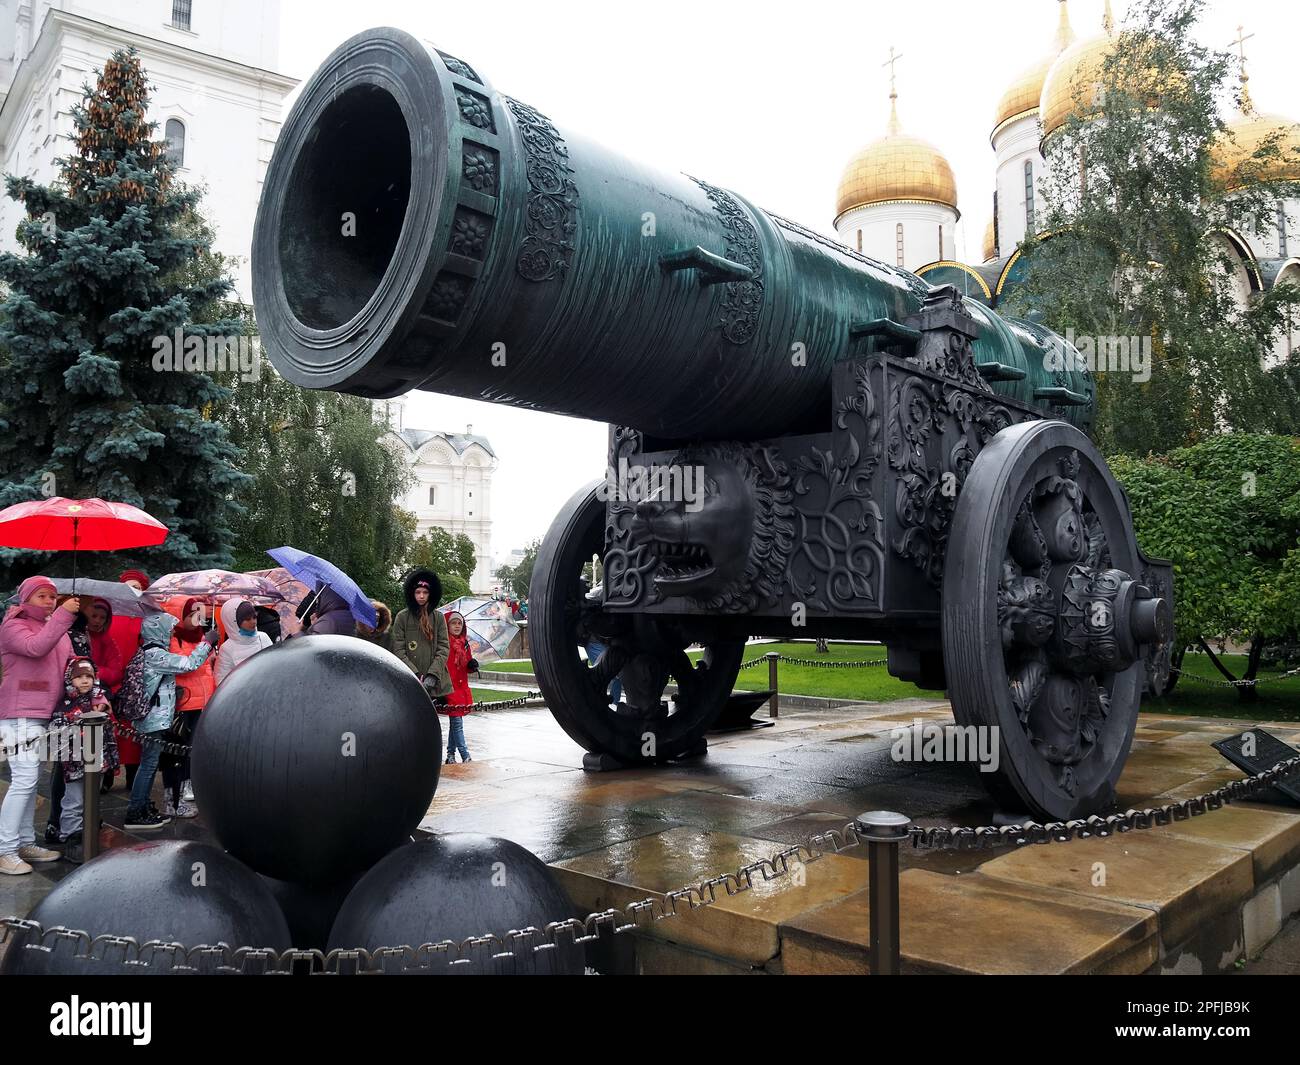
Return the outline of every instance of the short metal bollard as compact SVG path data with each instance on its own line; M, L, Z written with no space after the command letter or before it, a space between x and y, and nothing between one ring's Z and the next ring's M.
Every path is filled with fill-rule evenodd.
M869 903L870 965L872 975L898 975L900 971L899 902L899 845L909 837L910 818L892 811L870 811L854 819L858 833L869 842Z
M778 717L779 709L779 694L778 671L779 653L770 652L765 655L768 661L769 671L769 688L772 693L769 703L769 718L774 719Z
M83 809L82 856L84 861L89 861L98 855L100 830L100 791L104 757L104 730L109 720L108 715L102 712L94 711L82 715L78 722L81 732L84 773L82 784L83 788Z

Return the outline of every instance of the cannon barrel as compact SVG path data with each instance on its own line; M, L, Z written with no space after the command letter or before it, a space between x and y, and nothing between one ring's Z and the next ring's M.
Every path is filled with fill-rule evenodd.
M650 169L557 126L535 109L496 92L474 68L397 30L382 27L357 35L336 49L305 87L283 127L263 186L253 245L254 300L264 349L280 373L297 384L382 398L415 388L626 425L664 439L754 439L827 427L830 418L831 366L854 351L872 321L902 322L918 310L929 286L904 270L878 263L697 178ZM1084 370L1045 368L1043 352L1054 336L1033 323L1010 323L977 303L968 304L982 328L973 350L994 390L1085 428L1091 419L1092 384Z

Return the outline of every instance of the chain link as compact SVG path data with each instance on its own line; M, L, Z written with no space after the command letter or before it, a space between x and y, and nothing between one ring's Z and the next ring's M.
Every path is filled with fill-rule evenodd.
M1248 688L1300 675L1300 667L1278 674L1273 674L1250 679L1224 680L1203 677L1183 670L1177 667L1170 666L1170 672L1178 674L1186 679L1210 686L1215 686L1233 688Z

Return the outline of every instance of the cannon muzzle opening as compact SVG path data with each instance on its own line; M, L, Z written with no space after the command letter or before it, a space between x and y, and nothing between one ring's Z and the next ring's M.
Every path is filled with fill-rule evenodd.
M325 109L314 129L314 135L295 159L290 184L298 192L286 205L279 227L278 243L286 303L297 321L310 330L336 330L357 316L379 287L393 260L411 193L411 133L393 95L376 86L359 86L343 93Z

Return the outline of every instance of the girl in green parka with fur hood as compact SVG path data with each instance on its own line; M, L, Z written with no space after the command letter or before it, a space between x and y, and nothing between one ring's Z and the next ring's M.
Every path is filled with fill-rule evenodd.
M410 572L404 580L405 608L398 613L392 627L392 650L421 680L431 697L436 701L453 691L447 662L450 646L445 618L438 608L441 596L441 585L437 575L427 569L418 568Z

